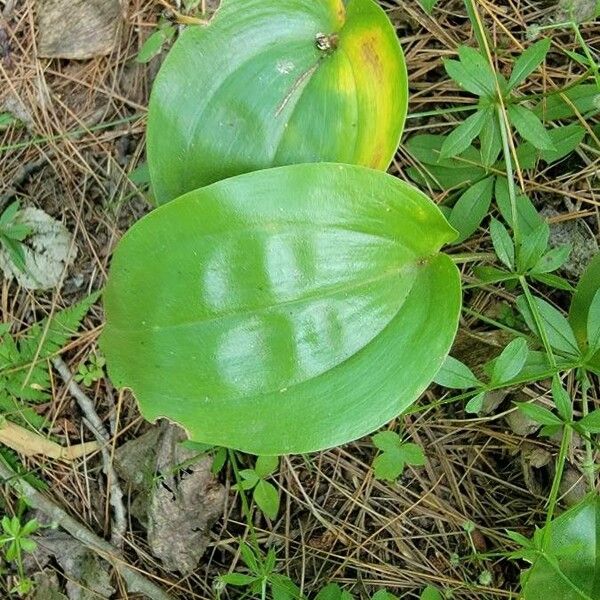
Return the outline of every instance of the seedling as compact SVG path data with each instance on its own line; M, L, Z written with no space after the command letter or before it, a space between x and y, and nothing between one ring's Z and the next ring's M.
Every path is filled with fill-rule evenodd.
M277 470L279 463L279 458L272 456L258 456L254 469L244 469L239 472L241 479L237 486L241 491L252 491L253 500L261 511L272 520L276 518L279 510L279 493L273 484L266 480L270 476Z
M247 587L253 595L258 595L264 600L267 596L267 591L271 590L271 597L283 600L301 600L302 596L298 587L286 576L280 574L275 571L277 557L275 552L272 548L268 550L267 554L264 558L247 544L241 544L240 549L240 555L249 573L233 572L219 577L217 585L217 594L224 586Z
M37 546L35 541L30 538L40 527L38 523L35 519L30 520L23 524L17 516L12 517L4 516L1 521L2 533L0 536L0 547L4 553L4 557L7 562L15 564L18 574L18 581L14 588L9 591L23 597L32 590L33 583L25 574L23 562L23 554L34 552Z
M396 433L392 431L386 431L376 434L372 439L374 444L380 451L373 463L373 468L375 476L379 479L394 481L398 479L402 474L406 465L421 466L426 463L425 456L421 447L412 443L403 442L402 438Z
M104 375L105 358L96 354L91 354L88 358L88 362L80 365L77 373L75 376L76 381L83 383L84 386L90 386L101 379Z

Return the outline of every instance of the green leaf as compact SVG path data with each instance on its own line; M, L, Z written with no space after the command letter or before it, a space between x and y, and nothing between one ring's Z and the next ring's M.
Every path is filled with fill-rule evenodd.
M485 392L480 392L475 396L468 401L465 407L465 412L471 414L477 414L481 412L483 408L486 394Z
M523 600L590 600L600 597L600 580L598 576L598 557L600 553L599 543L600 537L600 498L593 493L584 501L557 517L545 528L536 534L537 539L549 539L545 554L534 552L535 557L531 568L521 575Z
M220 576L219 578L222 583L238 587L242 587L247 586L251 584L258 579L256 577L243 574L239 573L230 573Z
M373 444L380 450L386 452L392 452L398 449L401 445L402 441L399 435L392 431L384 431L376 434L372 437Z
M516 205L519 228L523 235L527 235L537 228L540 224L544 222L531 201L526 195L518 194L516 198ZM496 204L503 218L510 227L514 229L511 204L508 185L508 181L506 177L499 176L496 178L495 195Z
M405 463L402 458L402 454L398 451L394 451L392 452L384 452L375 458L373 462L373 469L375 477L378 479L386 481L396 481L402 474L405 467Z
M531 169L535 167L537 160L542 159L551 164L572 153L582 142L587 132L579 123L575 123L561 127L556 127L547 131L549 137L555 149L542 151L538 150L529 142L522 143L517 148L517 156L521 169Z
M219 182L159 208L136 223L123 238L112 258L112 266L105 294L106 325L100 342L114 385L132 388L146 419L166 417L182 425L193 440L262 455L310 452L344 443L372 432L410 406L429 385L449 350L456 330L460 308L460 282L457 268L448 257L438 254L440 247L456 236L433 202L406 183L383 173L351 165L305 164L260 171Z
M427 14L431 14L438 0L419 0L420 5Z
M167 41L168 38L162 30L157 30L146 39L135 60L140 63L146 63L159 54L162 49L163 44Z
M441 149L441 158L448 158L456 156L463 152L470 146L472 141L478 136L489 117L493 109L487 108L485 109L480 109L466 119L455 129L450 133L444 142Z
M557 276L553 274L545 273L531 273L532 278L550 287L570 292L574 291L573 287L568 281L561 277Z
M372 438L374 445L382 451L375 459L373 463L373 469L376 478L391 481L395 481L403 472L406 464L418 466L424 465L426 461L422 448L415 444L403 442L399 435L391 431L385 431L377 434Z
M551 39L543 39L534 44L522 53L515 63L508 84L510 90L526 80L529 75L537 69L540 64L544 61L549 50L551 43Z
M471 236L477 229L489 211L494 185L494 177L488 177L468 188L460 197L454 206L449 218L449 222L459 233L459 237L455 240L455 244L462 242Z
M420 168L411 167L407 170L410 177L419 184L429 185L435 189L454 189L470 183L474 183L486 176L486 172L482 165L479 152L472 146L455 158L442 159L440 153L447 136L425 134L411 137L406 144L407 149L415 160L422 164Z
M435 588L431 586L427 586L424 590L421 595L420 600L443 600L441 593Z
M155 198L159 205L197 188L239 174L279 165L324 161L357 164L385 171L397 148L407 112L408 93L406 67L395 29L382 9L372 0L282 3L278 0L245 0L241 9L238 2L224 3L207 26L186 28L172 47L154 83L149 106L147 138L147 155Z
M249 490L255 487L259 481L260 478L254 469L245 469L238 472L241 477L241 481L238 483L238 487L242 490Z
M493 110L486 121L480 133L481 153L481 161L486 167L490 167L497 161L502 149L502 137L499 123Z
M569 313L569 320L581 349L585 351L587 348L587 337L588 315L593 300L598 290L600 290L600 252L591 259L577 285L576 290L571 302Z
M272 573L269 577L269 582L271 586L272 596L272 600L299 600L303 599L301 592L297 585L287 576L276 573Z
M447 388L452 389L468 389L474 387L478 387L481 383L469 368L460 361L451 356L447 356L438 373L434 378L434 382Z
M555 375L552 382L552 396L559 415L566 422L571 422L573 417L572 402L571 398L562 385L559 376Z
M148 164L147 162L141 162L135 169L129 173L129 178L132 183L139 187L144 187L150 184L150 176Z
M491 380L493 385L499 384L507 382L515 377L522 371L528 356L529 352L526 341L522 338L517 338L509 343L499 356L494 360Z
M482 283L487 284L502 282L518 278L517 274L509 272L494 267L483 266L474 268L474 273L476 276Z
M25 256L23 246L20 242L15 240L10 237L0 234L0 245L3 246L7 253L9 258L16 268L22 271L26 270Z
M592 434L596 434L600 433L600 409L596 409L578 421L578 425L585 431Z
M23 551L28 552L30 553L35 551L37 547L36 541L26 538L20 540L20 544Z
M554 271L562 266L568 259L572 249L570 245L566 245L564 246L560 246L552 249L540 258L539 260L531 270L532 274L548 273Z
M575 123L562 127L555 128L547 132L555 149L540 152L541 158L548 163L553 163L570 154L582 143L587 131L579 124Z
M444 60L444 66L449 76L462 88L478 96L493 96L496 90L495 76L486 60L477 50L466 46L460 46L458 50L460 62L453 60Z
M276 518L279 508L279 495L277 489L270 483L264 480L260 480L254 489L253 496L254 500L263 513L272 520Z
M242 543L239 548L241 557L244 563L252 573L259 574L263 573L262 567L259 563L257 556L251 546L247 543ZM268 560L271 561L270 557Z
M31 519L22 527L20 532L21 536L25 536L30 535L36 532L40 527L39 522L35 519Z
M561 425L562 422L559 417L544 407L535 404L519 403L516 405L521 412L534 421L543 425Z
M513 242L506 228L496 219L492 218L490 224L490 231L493 247L500 261L510 269L514 269L515 250Z
M587 326L587 335L588 351L592 356L599 352L600 352L600 288L596 293L589 308Z
M259 456L256 461L255 467L255 471L259 478L265 478L274 473L278 469L279 465L279 458L276 456Z
M566 318L555 308L545 301L536 297L534 300L541 318L542 324L547 334L550 345L557 350L569 355L578 356L580 353L572 330ZM516 302L517 306L522 314L530 330L534 332L541 339L540 333L538 329L525 296L520 296Z
M0 216L0 228L2 229L14 220L18 213L20 209L20 201L16 200L7 206Z
M426 464L426 459L422 448L416 444L412 443L404 443L401 447L405 462L410 465L417 466L421 466Z
M590 84L583 84L577 85L563 92L557 92L542 100L534 109L535 114L546 121L552 121L569 118L574 116L578 113L583 116L589 116L600 111L600 107L597 100L599 93L597 85L594 83Z
M540 260L547 249L550 232L549 225L543 221L539 226L530 233L524 236L520 247L517 254L517 263L518 269L521 273L525 273L534 267Z
M530 142L536 149L543 150L554 151L555 147L548 133L539 119L532 111L520 105L513 104L508 107L508 114L511 122L517 131L525 140Z
M342 590L338 584L334 583L329 583L318 592L314 600L341 600Z

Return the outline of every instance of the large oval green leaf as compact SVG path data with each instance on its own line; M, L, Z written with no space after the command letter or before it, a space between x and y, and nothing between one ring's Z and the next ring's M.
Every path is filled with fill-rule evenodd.
M439 249L456 235L434 204L414 187L381 172L350 165L306 164L264 170L232 178L195 191L157 209L132 226L115 251L105 295L106 324L101 343L114 384L132 388L147 419L166 417L182 425L193 440L260 454L305 453L344 443L373 431L408 407L425 389L443 362L456 332L461 299L458 269Z
M245 0L225 0L209 26L187 28L173 47L155 81L149 108L147 152L152 184L159 205L197 188L231 176L273 166L308 162L333 161L386 169L398 145L407 110L407 80L405 64L395 32L384 12L371 0Z
M556 518L544 529L536 533L537 543L532 544L534 548L542 544L543 539L548 535L548 543L543 554L534 551L530 554L534 556L532 568L523 573L522 580L523 585L522 596L523 600L596 600L600 597L600 499L596 494L592 494L582 502Z

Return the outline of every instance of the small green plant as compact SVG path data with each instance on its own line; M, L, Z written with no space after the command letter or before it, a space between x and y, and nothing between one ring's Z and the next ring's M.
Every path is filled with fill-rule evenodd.
M239 489L245 491L252 491L252 497L257 506L265 515L271 519L275 519L278 513L280 500L278 492L274 485L265 479L274 474L278 468L279 464L279 459L275 456L259 456L253 469L244 469L238 472L241 479L238 485Z
M275 571L277 557L275 552L272 548L268 550L266 557L262 557L259 553L255 551L247 544L241 544L240 549L240 555L248 573L235 572L223 575L218 578L217 589L217 594L226 586L248 588L252 594L260 596L263 600L267 598L267 592L271 591L271 597L275 600L300 600L302 596L298 587L292 582L290 578Z
M373 468L375 476L379 479L391 481L397 480L403 473L406 465L421 466L426 463L425 456L421 447L413 443L404 442L398 434L392 431L386 431L375 434L372 439L373 443L380 451L373 463Z
M75 380L82 383L87 387L100 380L104 375L105 358L96 354L91 354L88 358L87 363L83 363L79 366L77 374L75 376Z
M0 217L0 245L5 251L12 262L20 271L26 271L24 246L22 242L29 236L32 231L30 227L23 223L19 223L20 201L15 201L6 208Z
M170 23L167 19L161 18L157 24L157 28L145 41L136 57L136 61L140 63L147 63L161 52L165 44L172 40L176 33L176 29L174 25Z
M0 535L0 544L5 560L10 563L14 563L18 574L18 581L14 588L9 591L23 597L32 590L33 583L25 574L23 562L23 554L34 552L37 546L35 541L30 538L40 527L38 522L34 519L22 523L20 518L16 516L10 517L4 516L1 521L2 532Z
M529 356L529 351L526 341L522 338L517 338L508 344L499 357L495 359L486 365L486 370L489 376L489 381L485 383L479 380L465 364L449 355L435 378L435 382L450 389L474 390L473 395L465 407L467 413L478 413L482 410L486 393L494 389L505 387L523 371Z
M528 538L517 532L509 531L508 535L520 548L512 553L512 558L524 560L531 564L531 568L523 572L521 577L523 600L544 600L550 598L559 598L567 600L595 600L598 596L598 569L597 565L598 545L598 524L600 520L600 499L597 494L592 494L581 502L555 519L546 524L545 528L536 528L532 538Z

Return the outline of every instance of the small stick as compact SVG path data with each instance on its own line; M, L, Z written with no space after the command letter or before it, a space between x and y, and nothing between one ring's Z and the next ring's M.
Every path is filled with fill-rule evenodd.
M28 456L42 455L54 459L71 461L84 456L98 450L100 447L97 442L91 442L70 446L64 447L38 434L5 419L0 424L0 442L21 454Z
M51 360L55 368L67 386L68 390L76 400L84 416L84 422L96 438L101 447L104 472L106 476L110 503L113 508L114 518L113 529L111 533L111 542L121 549L127 525L125 509L123 499L123 494L113 467L109 451L110 437L96 411L93 403L81 389L75 380L67 364L60 357L56 357Z
M43 512L71 535L75 539L110 563L124 580L130 592L139 593L152 600L173 600L172 597L137 570L130 566L116 548L92 532L87 528L69 515L21 477L0 456L0 477L28 501L29 505Z

